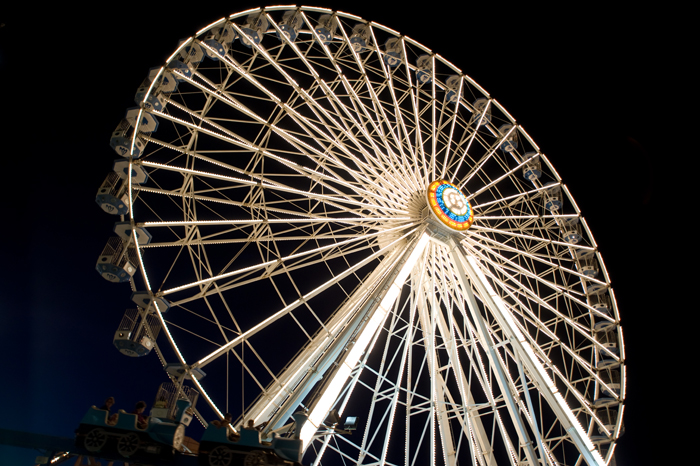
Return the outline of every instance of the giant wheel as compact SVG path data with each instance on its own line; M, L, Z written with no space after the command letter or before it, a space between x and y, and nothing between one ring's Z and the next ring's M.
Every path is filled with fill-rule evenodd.
M265 434L288 432L292 413L305 408L310 418L299 433L305 442L305 464L605 464L621 431L624 393L624 349L616 304L607 273L588 226L547 157L501 105L459 69L419 43L388 28L348 14L317 8L274 7L247 11L222 19L182 42L163 67L153 69L136 95L137 103L111 138L113 147L122 156L97 198L105 210L123 216L115 229L121 236L100 273L112 281L130 281L142 313L157 317L164 331L155 347L163 363L192 379L214 412L243 410L238 422L266 423ZM337 420L349 414L361 421L351 436Z

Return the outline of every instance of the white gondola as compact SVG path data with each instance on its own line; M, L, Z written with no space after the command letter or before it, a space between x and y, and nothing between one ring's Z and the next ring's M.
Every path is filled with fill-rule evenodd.
M226 22L223 26L215 27L210 30L208 35L213 35L213 38L225 46L227 50L230 48L233 42L237 37L237 34L230 22Z
M500 149L505 152L514 152L518 148L517 133L516 129L511 130L514 126L510 124L506 124L499 127L499 132L502 138L504 138L502 143L500 145ZM505 136L509 133L508 137Z
M559 222L561 234L564 241L568 243L573 245L578 244L582 241L583 237L581 231L581 226L578 217L573 218L569 218L563 219Z
M619 370L609 369L605 370L601 370L599 373L600 378L605 384L612 392L609 391L604 387L601 388L601 394L605 396L611 396L616 397L620 395L621 391L621 379Z
M416 74L416 78L418 83L426 85L432 83L433 67L433 58L429 55L425 54L418 57L416 65L417 67Z
M175 78L172 72L168 69L164 69L160 76L159 81L155 86L160 92L168 94L174 92L177 88L178 82ZM149 74L147 75L147 79L150 84L156 77L160 71L160 67L154 67L149 70Z
M485 98L480 98L475 100L473 104L474 110L474 114L472 118L474 124L481 126L488 124L491 120L491 106L487 104L489 103L489 99ZM484 113L484 109L486 109L485 114ZM482 113L484 116L482 118Z
M114 335L113 342L114 346L124 355L132 357L140 357L149 354L154 345L161 328L160 320L153 313L148 313L141 309L127 309L117 330Z
M138 127L139 132L150 133L157 131L159 123L157 119L152 115L139 107L132 107L127 110L125 118L132 127L136 128L136 122L139 117L139 113L141 116L141 121Z
M604 408L596 411L596 415L600 420L603 426L607 430L612 433L617 425L618 413L618 408ZM606 433L599 427L599 433L604 434ZM620 435L623 433L624 429L622 427L620 430Z
M588 304L601 314L602 314L610 318L610 320L600 316L594 316L593 327L596 332L607 331L616 326L611 309L610 300L607 293L594 293L587 296Z
M140 106L149 111L153 110L162 111L165 106L165 101L159 90L155 90L150 93L146 99L146 95L149 89L150 85L149 81L144 81L135 94L134 101Z
M108 241L97 261L96 269L101 276L108 281L115 283L126 282L133 276L137 269L138 260L136 251L132 244L123 242L121 238L117 237L111 237Z
M352 34L349 40L352 48L356 53L359 53L367 50L368 48L367 44L369 43L370 31L366 24L362 23L357 23L353 28Z
M140 134L133 138L133 128L126 119L122 119L112 134L110 140L110 145L119 156L126 157L133 156L133 158L139 158L142 154L146 146L146 143ZM133 143L133 153L132 150L132 141Z
M168 363L165 367L166 372L175 378L179 378L183 377L187 380L191 380L193 377L198 380L200 380L206 376L206 374L202 369L198 368L190 368L189 373L180 363Z
M292 10L284 12L283 20L278 24L281 32L290 42L294 42L298 36L299 31L303 24L303 18L298 10ZM280 32L276 34L281 41Z
M125 193L126 189L126 184L121 179L118 174L114 172L110 172L98 190L95 201L105 212L115 215L123 215L127 214L129 210L128 205L128 195Z
M527 152L522 155L522 160L528 160L523 167L523 177L530 181L534 181L539 179L542 175L541 166L539 155L535 152Z
M594 255L590 257L584 258L579 259L577 265L578 270L585 276L589 278L595 278L598 276L599 270L598 262Z
M253 44L258 45L261 43L264 33L267 31L269 24L268 20L264 13L248 15L246 22L241 28L244 34L240 39L241 43L248 48L252 48Z
M599 359L596 368L599 369L606 369L616 367L620 365L619 357L620 353L618 346L617 332L615 328L610 331L605 331L596 333L596 340L606 349L599 349Z
M224 57L229 48L229 44L225 43L220 40L216 31L211 30L202 40L202 48L204 52L207 57L213 60L218 60Z
M204 52L201 47L197 42L193 41L181 49L179 55L182 61L186 64L191 64L195 65L202 62L204 58ZM188 40L189 39L181 39L179 42L178 47Z
M545 186L544 195L545 208L549 211L553 213L559 212L562 206L561 189L560 185L556 182L551 182Z
M171 422L179 416L177 400L189 399L191 407L195 407L199 396L199 391L185 385L175 384L171 382L164 382L159 388L154 401L149 416L158 418L162 420L170 420ZM179 422L188 427L193 418L193 414L192 410L186 410Z
M128 222L116 222L114 226L113 230L123 241L127 242L132 239L132 229L136 236L136 241L138 245L146 245L150 243L152 239L152 235L144 227L133 227L131 223L127 221Z
M399 65L403 60L403 49L401 39L393 37L388 39L385 43L384 47L385 53L383 58L386 65L390 67L395 67Z
M594 282L588 282L590 283L586 283L585 290L586 288L586 293L589 297L590 296L602 293L607 290L607 286L603 284Z
M125 159L119 159L114 161L113 166L113 170L117 173L119 177L125 180L127 179L127 174L130 173L132 184L143 184L147 182L148 178L148 174L144 167L141 166L140 163L135 163Z
M137 290L132 293L131 300L140 307L147 310L157 310L163 314L167 312L170 308L170 302L166 299L162 297L154 296L153 293L145 290Z
M179 60L175 59L168 62L168 70L172 75L176 82L182 82L186 80L191 78L194 70L194 65L189 65Z
M457 75L453 75L448 77L445 84L448 90L446 96L447 101L451 103L457 102L459 98L459 89L461 78L461 76Z
M337 26L337 20L334 15L325 14L320 17L318 22L314 30L318 36L318 38L324 45L329 45L333 39Z

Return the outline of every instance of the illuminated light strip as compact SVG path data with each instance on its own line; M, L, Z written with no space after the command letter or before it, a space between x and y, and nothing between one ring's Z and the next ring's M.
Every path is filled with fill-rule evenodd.
M542 300L535 294L525 287L526 294L521 290L508 285L502 284L504 290L533 320L539 321L536 315L531 312L528 306L524 305L515 295L515 293L522 295L527 299L531 299L552 312L597 347L598 350L605 350L617 359L617 357L593 338L593 335L587 333L587 329L569 318ZM548 335L550 339L562 345L570 356L585 368L600 383L604 386L609 389L607 385L600 380L598 376L589 363L582 358L567 346L562 344L561 340L547 328L544 324L539 330ZM478 251L473 251L483 260L489 262L495 267L500 267L501 265L491 260ZM563 375L559 374L562 379L570 388L575 393L579 393L570 384ZM515 280L513 276L502 270L500 271L511 280ZM544 354L539 354L539 357L551 364L551 362ZM568 298L575 302L581 303L569 294ZM497 280L499 279L492 274L488 274L492 279ZM552 366L554 371L558 372L557 366ZM581 397L582 404L586 403Z
M404 214L408 213L406 210L395 208L372 205L361 201L357 201L346 197L339 197L326 195L295 189L279 184L266 181L253 181L206 172L152 162L146 161L142 161L142 165L170 171L180 172L238 183L245 186L259 186L264 188L303 195L307 198L324 200L331 205L335 203L345 203L353 205L357 205L366 208L373 207L379 210L391 211ZM337 208L343 208L339 204Z
M375 143L374 138L370 137L364 124L360 124L348 110L344 105L345 113L353 122L373 148L375 153L385 157L386 161L392 168L397 167L410 183L414 190L419 190L418 180L414 177L415 173L406 170L404 166L405 159L401 160L395 154L390 145L385 146L386 154ZM352 102L354 103L353 110L360 116L364 115L367 120L378 134L383 134L382 128L377 126L371 115L367 113L368 110L358 95L345 76L341 74L341 79L347 92L352 98ZM370 89L371 98L374 105L379 104L375 100L375 96L374 91L365 79L365 83ZM372 166L363 162L363 166L368 166L372 173L378 174L377 170ZM390 174L392 180L396 181L395 175L401 175L395 171ZM363 74L366 78L361 62L357 61L358 65L363 69ZM366 150L360 145L362 153L366 155ZM375 160L370 155L367 160ZM387 159L386 157L391 157L394 161ZM397 185L403 185L399 181ZM361 113L358 109L361 109Z
M286 261L317 253L327 249L331 249L360 240L364 241L367 238L377 235L383 234L387 232L412 226L412 224L404 225L380 232L364 235L360 237L356 236L350 239L324 246L308 251L297 253L286 257L265 262L252 266L247 267L213 277L208 278L160 292L158 296L163 296L214 281L268 266L277 263L282 263Z
M341 390L372 338L384 321L395 301L399 296L404 283L409 273L424 250L430 239L428 233L423 233L415 248L400 271L379 305L356 340L352 348L347 354L344 360L340 365L323 394L309 415L308 420L302 428L300 437L304 445L308 445L311 439L327 415Z
M520 163L498 178L485 185L481 188L468 196L468 199L471 199L500 182L502 180L511 175L518 170L524 165L538 156L537 154L532 156L520 162ZM551 186L548 186L547 189L551 188Z
M584 250L595 251L595 249L589 246L581 245L575 245L561 241L549 240L539 237L529 235L525 235L508 231L495 229L486 227L479 225L475 225L474 228L485 231L527 239L542 243L552 244Z
M221 93L209 82L213 89L208 89L190 78L185 77L190 83L204 92L216 97L226 97L225 101L238 110L246 114L251 118L264 125L268 124L264 119L256 114L226 93ZM304 167L272 154L261 148L259 149L264 155L275 158L291 167L294 166L297 171L309 171L320 177L331 180L338 183L353 188L356 192L365 191L360 190L356 187L344 182L337 178L331 178L326 175ZM321 157L325 156L321 152L283 130L274 125L269 125L272 130L293 145L298 144ZM285 104L279 104L281 108L294 113L306 122L306 126L299 123L301 127L310 126L323 135L332 143L349 156L353 156L343 145L337 142L337 136L330 137L309 122L290 107ZM306 97L307 105L314 101L302 88L296 90ZM348 167L336 160L344 169L350 170ZM306 131L310 137L315 137ZM364 192L367 194L373 194L375 193ZM330 189L334 188L326 186Z
M396 244L414 233L418 229L415 228L395 240L383 248L377 251L343 272L327 281L303 296L296 300L266 319L260 322L256 325L203 358L196 363L197 367L203 367L217 357L235 346L241 342L246 340L270 324L287 314L314 297L329 286L338 282L347 276L353 273L371 261L384 254Z
M398 120L399 125L408 138L409 132L406 127L401 108L397 100L393 82L393 75L388 71L389 66L381 58L380 63L386 76L393 103L396 110L396 115L394 115L394 121ZM421 128L418 121L415 130L420 140L419 151L423 163L413 165L417 167L427 167L422 141L422 137L420 133ZM397 137L393 130L394 124L387 124L403 158L404 158L402 141L404 140ZM414 160L416 160L417 154L412 152L413 146L409 143L409 150ZM427 184L428 173L423 172L423 182ZM402 45L402 50L405 50L405 45L402 37L399 35ZM402 59L403 63L407 61L407 57L404 52ZM372 32L373 40L377 43L373 30ZM418 176L422 172L418 168ZM385 117L387 123L390 121ZM411 75L409 72L409 81ZM379 47L377 50L380 51Z
M419 115L418 102L417 96L413 90L413 74L411 71L408 59L403 59L403 63L406 69L406 74L408 81L408 88L412 105L415 128L415 134L417 141L418 150L422 159L422 166L427 168L423 138L422 134L421 119ZM435 150L435 112L434 79L432 79L432 94L431 103L433 121L431 127L432 135L432 157L431 170L430 174L426 173L426 177L430 176L434 180ZM391 88L394 105L398 114L401 115L401 110L396 100L393 85L393 76L387 75ZM405 41L401 36L401 42L403 57L408 57ZM402 116L401 119L402 127L408 139L408 133ZM431 58L433 78L434 78L434 56ZM410 144L408 148L412 148Z
M486 202L479 204L471 204L474 209L484 208L482 207L488 206L499 203L504 202L521 197L526 197L530 195L545 191L555 186L560 186L563 184L559 183L554 185L543 187L537 188L532 190L519 193L491 201Z
M466 148L463 154L460 158L460 161L456 169L455 169L453 177L450 180L451 183L454 182L454 178L457 174L463 162L466 155L468 155L468 152L481 124L483 119L486 114L490 104L491 100L489 97L487 104L483 110L478 122L476 126L473 131ZM459 190L461 191L461 186Z
M314 99L304 90L290 77L277 65L275 61L270 58L266 51L264 51L259 45L253 44L263 55L267 57L271 64L277 68L278 70L287 80L299 93L301 95L305 97L306 102L312 109L316 107ZM273 94L269 91L263 86L255 80L255 78L249 75L241 66L236 63L230 63L238 73L245 77L248 80L265 93L280 106L284 108L289 108L284 104ZM298 56L302 59L312 73L317 77L317 74L313 68L306 60L303 54L301 54L295 44L291 43L292 48L296 51ZM324 114L328 118L335 123L336 127L341 128L338 124L327 112L323 107L318 107ZM336 142L336 145L344 152L349 156L354 158L354 156L345 149L344 145L340 144ZM364 152L362 145L354 141L359 149ZM319 152L309 146L307 148L313 152ZM292 137L287 135L284 139L288 139ZM305 117L301 117L303 120L308 122ZM231 61L230 57L227 56L226 59ZM252 115L254 115L251 111L247 111ZM305 17L302 11L302 17L306 18ZM266 155L267 155L267 151L263 151ZM322 81L319 81L320 84L323 84ZM325 85L324 90L328 87ZM335 95L331 90L331 94ZM332 139L337 139L335 136ZM341 106L344 107L341 102ZM324 132L319 132L322 134ZM307 144L302 144L305 146ZM325 92L328 94L328 91ZM272 128L275 130L275 127ZM316 127L312 125L312 127ZM327 139L331 140L331 138ZM341 165L345 165L341 163Z
M270 62L300 94L304 96L307 103L311 108L311 104L315 101L305 90L301 89L295 81L268 55L267 51L257 44L253 44L256 49L267 58L268 62ZM297 53L298 56L302 59L314 76L315 79L324 91L327 97L333 96L335 101L345 110L345 105L340 102L335 94L327 85L324 81L320 79L318 74L312 66L307 62L305 57L298 50L295 44L291 43L290 44ZM336 67L338 72L342 75L341 71L338 67L335 60L332 56L323 42L319 41L329 58ZM340 129L340 126L333 118L329 116L326 110L321 107L319 107L326 117L335 123L336 127ZM293 139L306 147L306 144L288 135L285 136L278 132L274 126L272 131L274 131L287 139ZM352 157L356 158L346 150L344 146L336 141L335 143L343 152ZM302 11L300 11L302 18L307 21L308 25L312 25ZM360 144L352 138L356 145L363 153L365 152ZM315 36L317 41L319 40L314 28L310 26L312 34ZM308 149L314 152L319 152L310 147L309 146ZM307 118L299 116L305 121L308 123ZM337 140L337 137L333 136L332 140ZM289 108L285 105L281 104L285 108ZM328 138L330 142L332 138ZM286 36L285 37L285 41L287 41ZM275 24L273 20L273 25Z
M374 88L368 78L367 73L360 61L358 59L357 63L361 67L363 72L364 82L370 95L372 103L376 108L374 110L377 116L383 119L379 124L379 128L370 118L377 132L382 135L387 151L393 155L388 139L384 131L385 124L390 130L395 126L387 116L383 105L378 97ZM390 76L387 72L380 48L377 46L373 50L378 56L379 62L386 77ZM391 136L399 149L401 157L406 160L403 150L402 140L397 139L396 135L391 131ZM412 174L418 186L427 184L425 179L420 180L420 172L413 172ZM409 153L413 162L411 165L415 166L419 165L411 144L408 145ZM374 28L370 26L369 29L374 43L378 44L374 32ZM394 102L396 102L392 84L388 79L389 88ZM373 24L375 27L380 25ZM403 126L405 132L405 125L401 125ZM404 119L401 119L402 124Z
M481 163L477 167L473 169L471 174L460 186L460 190L478 173L482 170L481 169L485 164L493 155L498 149L501 145L508 137L517 127L516 125L513 125L506 135L501 138L497 142L490 151L486 157L482 158ZM502 177L497 180L490 183L483 187L478 191L470 196L470 198L474 196L490 186L501 179ZM482 125L478 124L475 130L475 135L478 128ZM483 110L482 118L486 113L486 109ZM491 101L491 100L488 101L487 108ZM511 174L513 171L511 169Z
M325 223L329 222L348 223L383 221L410 221L411 217L368 217L364 218L358 217L349 217L347 218L309 218L279 219L248 219L238 220L184 221L142 222L137 224L138 227L183 226L210 225L263 224L282 224L305 223Z
M141 161L142 165L165 170L173 171L212 178L227 181L238 183L248 186L255 186L260 184L260 182L247 180L240 178L233 177L207 172L180 167L147 161Z
M464 76L461 75L459 85L457 89L457 99L455 100L455 104L454 113L452 117L452 121L448 141L445 145L446 149L445 154L442 171L440 177L441 178L446 178L446 171L448 166L451 165L449 156L457 117L460 104L464 80ZM455 148L455 154L457 151ZM433 64L434 67L434 61Z
M476 259L467 255L466 259L471 268L499 311L497 314L501 317L524 351L528 361L535 369L549 391L553 396L559 408L569 421L570 427L563 426L590 466L604 466L605 462L590 440L577 419L541 363L513 320L511 315L500 298L495 292L478 266Z

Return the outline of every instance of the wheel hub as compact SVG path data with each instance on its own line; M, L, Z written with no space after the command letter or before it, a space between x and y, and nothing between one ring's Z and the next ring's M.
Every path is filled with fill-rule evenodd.
M451 230L458 231L465 231L471 226L474 220L473 211L470 204L466 198L457 187L445 180L436 180L429 185L426 192L429 209L434 217L438 219L441 224Z

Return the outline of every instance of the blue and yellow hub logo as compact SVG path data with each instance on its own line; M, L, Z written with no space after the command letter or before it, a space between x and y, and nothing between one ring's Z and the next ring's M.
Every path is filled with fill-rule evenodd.
M445 180L436 180L429 185L427 192L428 204L435 215L443 224L452 229L458 231L465 231L471 226L474 220L473 212L471 207L465 196L459 190L459 189Z

